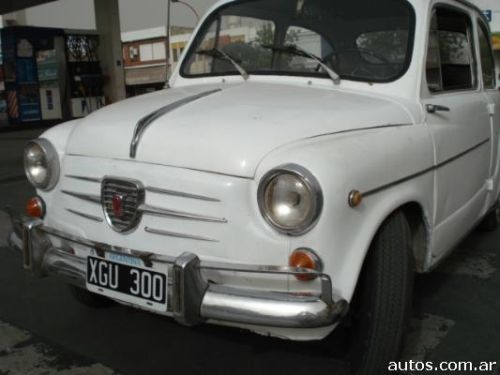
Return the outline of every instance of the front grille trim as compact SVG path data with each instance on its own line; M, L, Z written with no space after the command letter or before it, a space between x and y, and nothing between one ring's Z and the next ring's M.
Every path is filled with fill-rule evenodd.
M101 202L107 224L115 231L122 234L127 234L136 230L142 218L142 213L138 208L145 203L145 189L141 182L136 180L112 177L106 177L102 180L101 187ZM113 196L122 195L124 196L122 209L124 214L120 217L116 217L112 205Z

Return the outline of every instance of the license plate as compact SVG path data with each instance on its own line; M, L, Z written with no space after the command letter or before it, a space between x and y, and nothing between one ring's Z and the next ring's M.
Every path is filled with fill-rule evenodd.
M167 268L161 269L153 269L142 266L142 260L137 258L124 255L114 256L107 255L106 259L90 256L87 259L87 289L94 293L159 312L167 312L167 286L168 288Z

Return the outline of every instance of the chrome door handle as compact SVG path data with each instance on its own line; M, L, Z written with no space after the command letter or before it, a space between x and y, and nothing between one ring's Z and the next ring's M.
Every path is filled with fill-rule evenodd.
M437 112L450 112L450 108L445 106L440 105L428 104L426 106L427 113L433 114Z

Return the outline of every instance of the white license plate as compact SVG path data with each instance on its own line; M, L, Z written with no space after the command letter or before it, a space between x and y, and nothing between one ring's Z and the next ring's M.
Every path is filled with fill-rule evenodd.
M146 267L141 259L126 255L110 253L106 253L106 259L95 256L89 256L87 259L87 279L86 283L87 289L91 292L134 305L140 306L147 309L159 312L167 312L168 278L168 270L167 265L157 265L153 268Z

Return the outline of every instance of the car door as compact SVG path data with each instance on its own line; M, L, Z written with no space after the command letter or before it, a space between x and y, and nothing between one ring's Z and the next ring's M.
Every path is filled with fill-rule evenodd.
M422 102L426 115L426 124L433 137L435 153L435 198L433 248L434 257L438 258L455 244L461 238L456 234L462 234L470 229L483 213L487 195L486 185L490 176L491 148L490 117L485 97L482 91L478 77L478 65L474 46L475 42L473 22L468 9L451 2L435 2L429 30L425 82L422 92Z
M477 18L477 28L479 60L481 64L482 81L486 103L490 117L490 131L492 143L492 151L489 175L491 180L490 185L490 207L498 198L500 189L499 182L499 168L500 164L499 151L500 146L499 142L500 134L500 93L497 88L495 63L489 30L487 25L482 19Z

